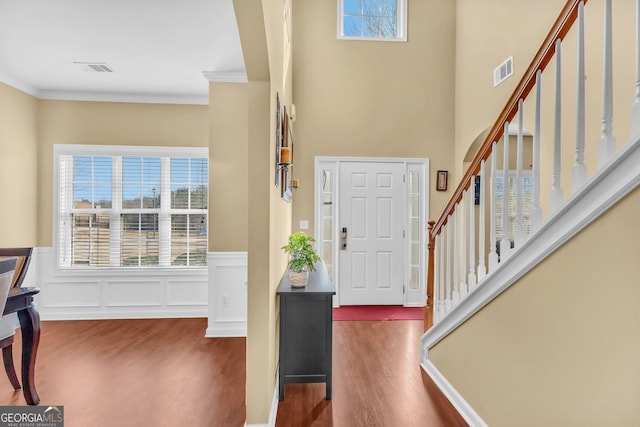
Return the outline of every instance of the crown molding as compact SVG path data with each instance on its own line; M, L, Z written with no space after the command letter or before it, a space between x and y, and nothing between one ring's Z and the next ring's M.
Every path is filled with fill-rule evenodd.
M0 73L0 82L35 97L38 97L38 90L35 88L17 79L11 77L1 72Z
M209 105L209 93L201 95L158 94L128 93L104 92L63 91L49 90L43 90L38 92L36 96L41 99L56 100L83 101L106 102L138 103L163 104Z
M210 82L217 83L247 83L248 79L246 71L203 71L202 73L205 78Z

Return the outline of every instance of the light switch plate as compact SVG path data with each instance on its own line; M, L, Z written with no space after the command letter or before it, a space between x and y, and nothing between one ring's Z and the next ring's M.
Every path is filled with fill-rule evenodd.
M309 226L309 224L308 220L300 220L299 227L302 230L307 230Z

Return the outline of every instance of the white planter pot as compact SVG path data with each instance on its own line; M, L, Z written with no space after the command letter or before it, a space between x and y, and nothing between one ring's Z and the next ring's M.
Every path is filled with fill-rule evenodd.
M297 272L289 271L289 280L292 287L302 287L306 286L308 278L308 271Z

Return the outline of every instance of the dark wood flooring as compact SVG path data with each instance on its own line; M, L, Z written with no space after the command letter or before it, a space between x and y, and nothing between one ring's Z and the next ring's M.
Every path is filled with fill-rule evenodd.
M420 367L418 342L422 334L423 320L403 320L399 321L334 321L333 326L333 380L332 401L325 400L325 384L287 384L285 390L285 400L279 403L276 423L276 427L343 427L415 427L421 426L436 427L468 426Z
M36 382L42 405L63 405L65 409L65 425L69 427L184 426L195 427L221 426L242 427L245 420L245 338L208 339L203 337L207 324L206 319L156 319L147 320L69 321L43 322L36 368ZM278 405L277 426L453 426L466 425L427 377L422 375L418 362L417 342L421 333L421 321L399 321L377 322L355 321L351 322L334 322L334 384L332 401L324 400L324 384L292 384L286 386L286 400ZM0 371L0 405L25 405L21 391L14 392L4 374ZM18 332L14 346L14 358L18 363L21 345Z

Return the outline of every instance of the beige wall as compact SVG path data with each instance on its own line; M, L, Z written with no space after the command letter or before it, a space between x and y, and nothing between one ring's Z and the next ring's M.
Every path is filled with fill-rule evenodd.
M173 105L95 102L40 100L39 104L38 123L37 129L39 137L37 158L39 175L38 182L38 225L37 246L47 247L52 245L52 218L54 182L53 172L54 168L53 149L54 144L134 145L143 146L184 146L205 147L209 146L208 135L208 106L190 105Z
M337 1L294 1L293 44L294 95L297 117L294 127L294 177L299 178L301 187L294 194L293 228L297 230L299 219L309 219L311 231L314 227L314 156L418 157L431 159L431 182L435 183L436 169L453 170L454 139L454 65L455 3L448 0L409 0L408 43L337 40ZM451 194L434 191L434 183L430 196L430 217L437 215Z
M549 29L565 3L565 0L542 0L533 2L525 0L488 0L480 2L473 0L456 0L455 45L456 52L455 85L455 152L457 181L462 175L462 161L469 147L480 133L492 126L532 59ZM493 69L512 55L514 56L514 75L498 86L493 88Z
M0 247L36 246L38 206L37 193L38 179L37 156L37 133L36 129L37 107L37 99L0 82L0 198L2 202L0 214Z
M248 282L246 418L247 424L264 424L268 422L276 379L276 371L278 359L277 332L277 299L275 292L286 266L286 257L281 249L291 231L291 205L281 200L279 189L274 186L275 136L275 105L276 93L280 94L281 105L290 105L292 99L291 68L291 42L285 30L283 3L266 0L234 0L234 8L237 16L245 63L249 82L247 86L248 119Z
M247 85L239 83L211 83L209 94L210 152L210 198L212 202L209 207L209 250L213 252L226 251L247 251L248 239L248 122L248 104Z
M636 305L640 295L640 289L637 285L640 272L637 256L640 252L640 227L632 226L638 217L640 202L640 188L636 190L562 247L551 257L536 267L490 304L435 346L430 352L430 359L486 422L492 426L630 426L640 424L640 407L636 404L640 397L640 345L636 339L640 334L640 315Z

